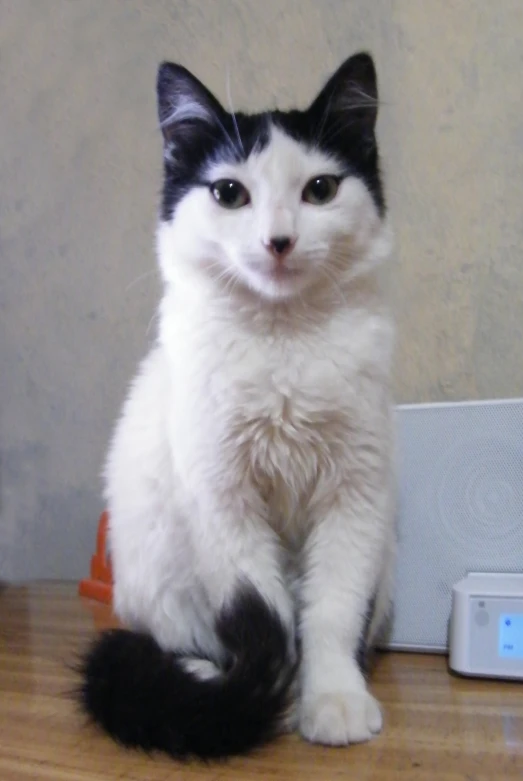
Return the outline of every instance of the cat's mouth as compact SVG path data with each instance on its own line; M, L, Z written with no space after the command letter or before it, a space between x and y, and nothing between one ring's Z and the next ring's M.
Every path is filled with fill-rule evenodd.
M286 280L294 278L301 275L303 272L302 268L290 267L283 265L276 265L262 271L263 275L274 280Z
M276 278L286 278L300 275L302 272L299 268L290 268L283 266L278 266L268 271L269 275Z
M294 293L303 286L303 282L306 275L306 269L300 266L291 266L284 263L276 263L272 264L258 264L251 266L250 271L251 283L256 288L270 297L286 297Z

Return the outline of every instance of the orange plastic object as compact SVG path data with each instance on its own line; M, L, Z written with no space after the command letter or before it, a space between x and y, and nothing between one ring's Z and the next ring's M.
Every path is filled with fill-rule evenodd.
M112 604L112 573L110 560L107 553L107 532L109 517L107 511L104 511L99 520L96 547L96 551L91 559L90 578L82 580L79 585L79 592L80 596L95 600L107 604Z

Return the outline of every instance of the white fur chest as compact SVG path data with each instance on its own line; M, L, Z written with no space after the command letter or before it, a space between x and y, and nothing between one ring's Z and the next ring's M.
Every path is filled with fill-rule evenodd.
M348 427L348 413L341 402L346 384L341 373L332 360L312 355L309 349L300 350L298 345L274 345L268 350L259 349L257 357L249 359L245 377L235 377L235 382L229 386L230 401L225 403L230 426L231 446L237 448L250 479L270 508L270 518L281 533L292 537L306 522L306 510L312 497L327 475L332 477L339 443Z
M259 336L238 328L232 322L215 324L209 319L197 328L186 319L183 327L178 320L175 339L166 343L177 345L170 355L173 372L173 436L179 454L178 465L195 489L197 479L218 481L225 491L239 491L249 484L266 504L270 521L284 537L293 540L306 525L309 503L326 492L335 490L353 422L357 392L357 376L362 364L357 354L366 346L353 330L350 342L346 336L350 327L346 322L335 324L330 333L321 332L304 335Z

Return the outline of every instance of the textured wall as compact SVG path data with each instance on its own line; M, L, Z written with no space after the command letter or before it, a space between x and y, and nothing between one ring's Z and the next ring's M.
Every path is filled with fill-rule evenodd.
M110 429L127 382L146 346L157 293L152 248L160 162L160 141L156 129L154 86L156 63L165 56L185 63L224 99L227 70L235 105L250 108L307 101L325 76L348 54L364 46L374 52L379 68L383 102L379 129L387 173L389 198L397 235L397 258L392 276L400 323L397 394L400 401L523 395L523 267L518 256L523 237L523 116L521 108L523 5L520 0L350 0L88 0L0 0L0 578L78 577L87 570L99 510L99 470Z

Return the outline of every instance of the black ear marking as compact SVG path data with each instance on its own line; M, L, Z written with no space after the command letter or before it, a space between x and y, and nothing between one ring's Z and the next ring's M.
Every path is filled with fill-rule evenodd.
M220 119L224 113L224 109L212 93L189 71L183 66L169 62L162 62L158 68L156 85L159 123L166 143L171 144L179 133L183 135L186 130L193 129L197 125L206 126L216 126L220 124Z
M366 185L374 200L379 213L383 216L385 209L375 128L378 106L378 93L376 73L372 57L363 51L348 58L332 75L307 109L283 111L275 109L258 113L228 112L205 85L183 66L167 61L160 64L157 74L157 95L158 115L163 136L164 182L162 195L161 218L165 221L172 219L176 205L191 188L200 184L208 163L219 160L237 163L248 158L254 151L261 151L271 140L271 126L278 127L295 140L309 148L317 148L339 160L347 175L359 177Z
M360 52L347 59L330 78L310 107L309 111L324 116L345 118L348 125L358 125L363 132L372 133L376 123L378 108L378 93L377 76L373 58L366 52Z
M158 119L163 136L163 157L164 179L162 192L161 219L167 221L172 219L176 205L193 187L201 186L206 177L206 168L208 164L219 160L234 163L247 159L254 149L261 150L270 140L269 122L266 113L249 115L242 112L229 113L211 91L185 67L165 60L158 66L156 86Z

